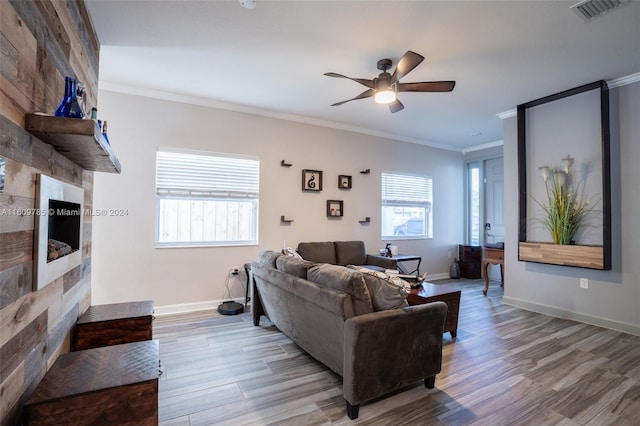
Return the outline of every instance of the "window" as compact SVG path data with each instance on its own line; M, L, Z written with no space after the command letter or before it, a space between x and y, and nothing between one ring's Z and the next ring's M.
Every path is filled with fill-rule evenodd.
M470 245L480 245L480 162L468 163L468 236L467 240Z
M382 172L382 238L404 239L415 238L431 238L432 234L432 181L430 177L423 176Z
M156 247L171 246L213 246L257 244L258 234L259 160L251 157L213 153L159 149L156 158Z

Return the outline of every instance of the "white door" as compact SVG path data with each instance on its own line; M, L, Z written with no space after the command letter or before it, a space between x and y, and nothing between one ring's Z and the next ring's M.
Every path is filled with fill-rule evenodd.
M504 200L503 196L504 192L504 169L503 158L486 160L484 164L485 188L485 222L484 226L485 242L489 244L500 242L504 242L504 223L503 204Z

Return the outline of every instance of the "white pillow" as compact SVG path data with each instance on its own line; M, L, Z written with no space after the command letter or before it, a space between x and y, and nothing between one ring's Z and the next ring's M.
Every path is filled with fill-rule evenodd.
M372 300L374 311L379 311L399 308L408 306L407 297L411 288L408 282L398 277L392 277L385 274L383 272L371 270L360 266L349 265L348 268L356 270L362 273L367 287Z
M288 247L283 249L282 250L282 254L296 258L302 260L304 260L301 256L297 251L290 247Z

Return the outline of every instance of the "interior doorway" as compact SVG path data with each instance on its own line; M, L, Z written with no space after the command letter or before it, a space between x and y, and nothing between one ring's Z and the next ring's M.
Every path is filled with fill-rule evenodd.
M484 243L489 244L504 243L504 237L504 165L503 158L484 160L484 186L485 190L484 197L485 201L484 238Z
M503 157L497 157L467 162L467 238L467 244L485 246L504 246L504 164ZM494 268L490 264L488 277L492 280L501 280L499 267Z
M467 204L468 208L467 217L467 244L474 245L498 244L504 242L504 166L503 157L477 161L467 162Z

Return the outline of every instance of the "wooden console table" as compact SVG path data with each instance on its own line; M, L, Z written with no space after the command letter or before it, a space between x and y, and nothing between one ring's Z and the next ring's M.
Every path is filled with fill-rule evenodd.
M111 345L148 340L152 339L153 301L142 301L90 306L77 322L74 332L72 350L82 350Z
M493 264L500 265L501 275L502 282L504 279L503 267L504 263L504 248L496 248L484 247L484 256L482 262L482 271L484 275L485 281L485 285L482 292L486 296L489 287L488 266L489 264Z
M149 340L67 353L59 356L27 401L24 407L25 425L114 425L118 424L145 425L158 425L159 344L157 340Z

